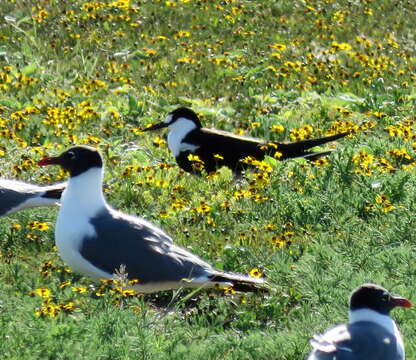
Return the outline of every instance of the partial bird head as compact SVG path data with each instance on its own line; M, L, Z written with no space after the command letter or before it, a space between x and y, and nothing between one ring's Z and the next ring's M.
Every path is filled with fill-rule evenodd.
M45 158L38 162L38 166L56 165L60 165L64 169L68 171L71 177L76 176L94 167L99 168L103 166L102 158L98 150L92 147L86 146L74 146L64 152L60 155L55 157L49 157Z
M380 286L373 284L363 284L353 291L350 300L350 310L369 309L377 312L384 315L388 315L391 310L395 307L399 306L408 308L412 306L411 302L403 297L395 296L391 295L387 290Z
M143 131L150 131L168 127L172 130L175 126L187 126L184 124L188 123L190 127L191 126L195 128L201 128L202 125L196 113L192 110L185 107L181 107L173 111L168 114L163 122L157 123L148 127L143 129Z

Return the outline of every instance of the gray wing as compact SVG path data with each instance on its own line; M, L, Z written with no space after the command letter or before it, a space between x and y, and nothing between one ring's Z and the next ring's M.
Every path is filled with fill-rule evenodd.
M43 206L57 205L64 189L65 189L66 183L59 183L47 186L41 186L14 180L0 179L0 216L7 215L22 209Z
M157 282L167 282L193 278L214 273L211 267L201 259L185 250L173 244L171 238L161 230L143 219L129 216L112 210L105 210L91 220L96 232L96 236L85 238L80 252L83 257L99 268L109 273L115 273L123 264L130 279L137 279L143 284Z
M315 336L311 341L311 344L314 349L307 360L403 360L397 351L397 344L394 336L378 325L370 322L359 322L348 326L342 325L331 329L322 335Z
M17 207L26 201L33 197L37 196L38 192L38 187L34 185L23 183L21 182L3 179L0 179L0 216L6 215L11 210Z

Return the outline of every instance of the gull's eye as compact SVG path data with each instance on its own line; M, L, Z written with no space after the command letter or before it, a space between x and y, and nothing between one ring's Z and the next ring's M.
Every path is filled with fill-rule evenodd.
M72 160L76 158L76 156L74 152L73 151L69 151L67 154L69 159Z
M383 294L382 299L383 302L389 302L389 294Z

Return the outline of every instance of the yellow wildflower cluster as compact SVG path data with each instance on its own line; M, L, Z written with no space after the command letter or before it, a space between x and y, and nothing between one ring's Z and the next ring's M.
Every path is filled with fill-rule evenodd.
M292 129L290 133L290 137L292 141L298 141L310 138L314 131L314 129L312 125L304 125L303 127L299 128Z
M55 272L64 274L72 272L70 268L64 267L60 265L56 265L50 260L46 261L44 261L39 267L39 272L44 276L48 276Z
M253 201L258 202L263 202L269 200L269 197L264 195L259 192L259 188L257 187L251 186L247 189L241 189L234 192L234 199L238 200L245 199L253 199Z
M192 164L192 168L195 170L200 172L200 171L204 170L204 161L201 160L198 155L189 154L187 158Z
M107 296L111 299L112 303L116 305L122 305L123 301L127 298L132 297L138 295L138 294L132 287L140 282L138 279L134 279L128 280L122 276L120 279L103 279L100 281L100 285L92 290L94 295L98 297L102 297Z
M282 248L285 246L291 245L292 241L291 238L296 234L292 231L287 231L279 235L273 236L271 240L273 245L278 248Z
M388 133L390 137L397 137L407 141L415 140L416 138L416 134L414 131L415 122L414 121L409 119L404 120L391 125L388 125L385 129ZM415 143L412 143L413 147L416 148Z
M361 124L358 124L354 122L349 120L345 120L341 121L338 121L340 120L332 122L328 135L331 135L339 133L355 133L360 131L364 131L375 127L377 125L373 122L369 121L362 122Z
M38 296L42 298L42 305L35 311L35 315L41 317L47 317L56 318L59 314L63 312L65 313L69 313L73 312L76 308L75 301L70 301L61 303L57 303L54 299L53 294L51 290L47 288L38 288L29 292L29 295L34 296Z
M210 212L211 211L211 207L208 205L207 205L205 201L201 201L199 205L199 206L192 210L194 211L201 214L205 214Z
M45 222L34 221L30 221L27 225L30 229L41 231L45 231L49 229L49 224Z
M162 162L157 165L153 166L149 166L129 165L125 167L121 174L122 178L132 178L136 181L136 185L144 185L144 184L156 187L166 188L169 184L165 179L163 172L168 171L173 165L166 163Z
M387 172L392 172L396 170L394 166L385 158L378 158L372 154L369 153L364 150L360 150L359 152L352 157L352 163L356 166L355 173L357 174L361 174L365 176L371 176L374 172L378 172L382 173Z
M383 194L384 195L377 195L375 199L375 204L367 204L365 208L365 210L369 211L373 211L380 210L385 213L387 213L401 207L402 206L397 206L393 205L387 196Z

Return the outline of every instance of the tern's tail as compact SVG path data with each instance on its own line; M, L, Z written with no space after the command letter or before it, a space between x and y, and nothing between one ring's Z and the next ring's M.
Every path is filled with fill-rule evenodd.
M307 151L308 149L325 144L326 143L337 140L346 136L350 134L347 132L338 134L321 138L303 140L295 142L289 143L277 143L278 148L277 149L282 155L279 160L289 159L288 158L304 157L310 160L314 160L319 157L327 155L330 151L319 152Z

